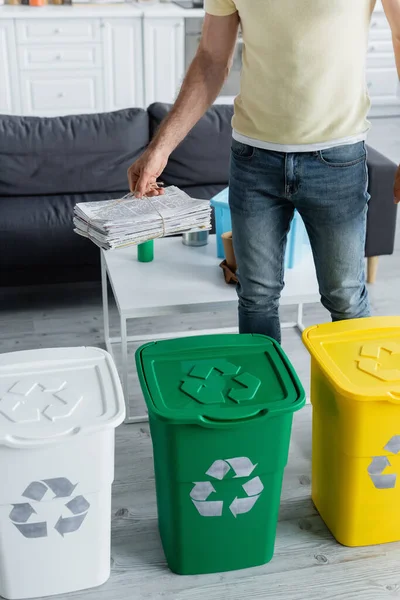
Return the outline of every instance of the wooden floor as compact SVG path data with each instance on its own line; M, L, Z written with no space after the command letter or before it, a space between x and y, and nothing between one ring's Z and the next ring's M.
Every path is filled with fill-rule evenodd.
M311 414L309 406L295 416L289 462L284 481L275 557L268 566L246 571L199 577L180 577L171 574L166 567L157 530L151 442L147 425L124 425L117 430L116 463L116 477L113 496L112 576L109 582L101 588L60 597L61 600L76 598L83 600L204 600L244 600L248 598L279 600L374 600L400 598L400 544L360 549L350 549L339 546L332 538L313 507L310 497L311 457ZM85 345L103 346L100 285L91 285L59 286L24 289L0 290L0 353L32 348ZM377 283L369 289L374 313L383 315L398 314L400 303L400 242L398 238L394 257L381 258ZM135 327L135 334L166 330L192 330L203 324L208 327L231 326L237 321L233 310L230 314L206 314L196 318L185 315L171 319L144 320ZM369 142L396 161L400 163L400 119L376 121ZM309 387L309 359L295 331L284 331L283 344L308 391ZM306 324L325 321L329 317L319 305L308 307L305 318ZM135 414L143 413L143 403L133 371L131 377L134 390L129 400ZM112 333L118 334L117 312L114 306L111 321ZM282 318L290 318L290 309L284 309ZM130 348L132 366L134 348Z

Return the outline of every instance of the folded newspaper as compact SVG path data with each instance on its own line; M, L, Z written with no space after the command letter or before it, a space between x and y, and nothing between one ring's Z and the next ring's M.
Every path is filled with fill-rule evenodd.
M211 209L209 201L193 199L174 185L165 189L164 195L151 198L136 199L132 194L120 199L82 203L78 203L74 209L74 231L78 234L89 239L101 248L108 250L139 244L149 240L200 229L207 230L211 229Z

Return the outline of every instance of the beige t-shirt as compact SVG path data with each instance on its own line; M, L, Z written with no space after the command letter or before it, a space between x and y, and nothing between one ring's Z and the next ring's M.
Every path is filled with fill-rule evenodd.
M205 12L222 17L238 11L243 35L243 63L240 95L235 99L234 130L239 139L289 147L311 145L324 147L363 138L370 127L366 117L370 104L366 87L365 72L368 36L371 16L376 0L205 0Z

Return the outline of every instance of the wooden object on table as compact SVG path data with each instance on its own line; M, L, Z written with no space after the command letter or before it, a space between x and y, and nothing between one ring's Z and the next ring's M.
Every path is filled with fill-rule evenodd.
M222 234L222 238L223 242L226 261L227 264L233 273L236 273L237 265L233 247L232 232L227 232Z
M224 260L220 265L223 271L224 276L226 284L232 284L236 285L238 283L238 279L235 272L232 271L228 265L226 260Z
M367 281L370 285L371 284L375 283L376 279L379 261L379 257L378 256L374 256L372 257L368 257L367 262Z

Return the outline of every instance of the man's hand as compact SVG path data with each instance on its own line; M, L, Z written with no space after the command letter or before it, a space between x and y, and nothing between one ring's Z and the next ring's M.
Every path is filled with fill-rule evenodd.
M150 146L137 161L132 164L128 170L128 178L130 190L137 197L150 196L157 196L163 194L163 189L157 186L157 180L165 168L168 160L168 156L161 152L153 149Z
M396 204L400 204L400 165L397 170L395 178L394 191L395 202Z

